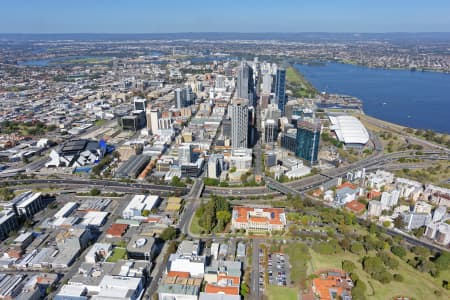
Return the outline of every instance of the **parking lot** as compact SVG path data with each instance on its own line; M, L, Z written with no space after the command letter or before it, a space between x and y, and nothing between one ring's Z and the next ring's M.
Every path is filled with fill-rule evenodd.
M288 286L290 283L290 269L289 258L286 254L282 253L266 253L263 249L259 249L258 256L259 270L258 287L260 293L264 293L265 288L267 284L279 286Z
M267 259L267 265L268 281L270 285L287 286L290 282L289 278L290 272L289 259L287 255L282 253L269 253Z

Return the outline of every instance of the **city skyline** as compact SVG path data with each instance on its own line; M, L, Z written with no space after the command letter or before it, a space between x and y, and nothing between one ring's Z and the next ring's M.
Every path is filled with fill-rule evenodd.
M247 1L238 3L234 1L223 3L212 3L205 1L198 1L194 4L182 1L172 1L168 4L136 0L129 2L119 1L112 3L105 1L87 1L83 0L72 3L48 0L33 2L23 0L11 2L3 1L0 16L1 33L160 33L203 32L365 32L369 33L396 32L450 32L450 22L446 14L450 9L450 3L440 0L433 0L426 3L415 1L389 1L383 0L376 3L362 3L353 0L341 1L335 4L325 0L318 3L290 3L286 1Z

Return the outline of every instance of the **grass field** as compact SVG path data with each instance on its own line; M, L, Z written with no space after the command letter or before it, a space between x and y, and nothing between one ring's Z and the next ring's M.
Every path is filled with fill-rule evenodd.
M288 88L292 90L294 96L299 97L304 97L312 95L314 95L316 92L315 88L294 68L294 67L290 66L286 69L286 80L288 84Z
M373 279L362 269L361 264L358 262L359 256L349 253L345 253L337 255L321 255L310 249L311 259L311 263L308 269L308 274L321 269L328 268L341 268L342 260L351 260L357 267L356 272L358 276L367 286L367 299L378 300L390 299L395 296L407 296L412 297L417 300L420 299L450 299L450 292L445 290L437 283L439 279L434 279L429 275L415 270L404 262L399 260L400 264L398 269L391 272L394 274L400 274L404 277L404 282L397 282L393 281L388 284L383 284ZM438 290L443 294L439 297L433 293Z
M109 258L108 256L107 262L116 262L120 260L121 259L125 258L127 252L125 248L116 247L115 249L114 247L113 253Z
M200 235L202 230L202 228L198 223L198 218L194 213L194 215L191 222L190 227L190 232L195 235Z
M285 253L289 256L289 262L292 267L291 270L291 281L293 281L295 285L301 287L305 287L305 283L307 275L307 266L310 256L308 251L308 247L304 244L300 243L291 243L283 249Z
M297 71L292 67L288 67L286 70L286 78L288 82L294 84L299 84L297 85L303 84L303 83L302 79Z
M280 299L287 300L296 300L297 298L297 292L295 288L282 287L274 286L268 286L266 290L266 294L267 294L269 300L276 300Z

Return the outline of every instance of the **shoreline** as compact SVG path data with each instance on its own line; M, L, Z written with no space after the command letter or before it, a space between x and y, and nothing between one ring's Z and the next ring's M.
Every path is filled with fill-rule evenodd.
M382 119L367 113L364 110L364 100L351 95L348 92L346 95L357 98L361 101L362 105L360 109L362 114L383 122L392 126L396 126L400 127L404 130L409 129L417 130L432 131L440 135L446 136L450 136L450 132L444 132L429 128L413 127L397 123ZM310 86L317 90L317 89L301 72L301 71L296 68L295 65L307 65L314 66L314 64L309 64L305 62L301 63L302 62L293 62L291 65L295 70L302 78ZM371 67L363 65L358 65L346 63L335 61L327 60L329 61L317 61L317 63L336 63L344 65L355 66L371 69L377 69L391 71L394 69L390 69ZM437 73L448 74L443 72L432 72ZM401 71L409 71L405 69ZM345 94L337 94L339 95L343 95ZM401 69L396 69L399 70Z
M364 67L371 69L387 70L408 71L414 73L416 72L421 73L433 73L450 74L450 70L448 71L444 70L428 69L423 69L417 68L413 70L407 67L384 67L365 64L360 63L355 61L345 60L339 60L327 59L325 60L319 60L315 61L311 60L306 60L302 62L295 62L292 64L301 64L313 66L316 65L324 65L328 63L337 63L347 65L357 66Z

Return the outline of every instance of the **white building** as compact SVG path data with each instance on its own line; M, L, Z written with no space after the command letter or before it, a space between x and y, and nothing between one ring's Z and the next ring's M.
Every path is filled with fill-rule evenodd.
M347 146L354 147L362 147L367 144L369 140L369 136L368 132L364 126L356 117L350 116L344 115L346 116L329 116L330 122L330 129L335 132L338 140L343 143Z
M208 159L208 178L219 179L224 167L224 158L223 154L211 154Z
M244 148L241 148L237 149L232 149L232 152L230 158L230 167L234 167L238 170L247 170L251 168L252 166L252 149Z
M444 223L432 223L427 226L427 228L425 232L425 236L429 238L442 245L447 246L450 244L450 224Z
M414 207L414 212L417 213L423 213L430 214L433 207L429 204L423 201L417 201Z
M100 284L100 292L96 295L91 298L93 300L116 300L114 299L134 300L141 299L142 295L144 291L142 278L127 277L106 275L102 280Z
M388 184L391 184L394 180L394 174L383 170L378 170L374 173L370 173L368 176L367 181L368 186L379 191L383 187Z
M394 190L389 193L390 192L383 192L381 198L381 203L383 207L383 210L388 210L392 208L398 204L399 197L400 193L398 190Z
M381 202L376 200L373 200L369 202L368 209L368 216L371 216L376 217L381 215L383 208L383 206Z
M144 210L148 210L150 211L157 206L160 200L159 196L149 195L148 196L144 195L135 195L127 206L122 213L123 218L128 219L137 217L141 217Z
M248 107L248 99L233 99L231 104L229 108L229 112L231 119L231 139L233 148L246 148L248 145L248 117L249 112Z
M158 121L161 117L161 114L159 110L157 109L153 109L149 112L147 112L147 128L150 129L152 134L155 135L159 134L159 128Z
M112 252L112 244L108 243L95 243L89 250L87 254L85 256L85 262L94 264L98 262L98 261L105 260L109 257Z
M409 230L416 229L429 224L431 220L431 215L428 213L407 212L402 213L403 220L406 225L405 228Z

